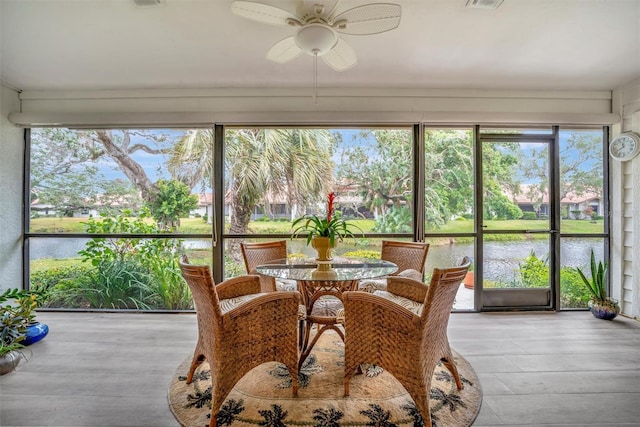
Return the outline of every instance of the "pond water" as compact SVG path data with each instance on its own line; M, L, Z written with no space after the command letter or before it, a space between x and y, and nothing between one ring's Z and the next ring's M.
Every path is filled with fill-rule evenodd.
M484 244L484 278L491 281L508 280L513 277L514 273L518 269L519 263L533 251L538 258L544 259L549 253L547 240L530 240L526 241L491 241ZM30 250L31 260L46 258L55 258L59 259L77 257L80 250L84 249L87 239L57 239L35 238L30 240ZM588 267L590 260L590 252L593 247L597 260L603 259L604 248L601 239L591 239L565 238L562 242L561 258L563 266L580 267ZM458 264L464 256L474 257L473 243L453 243L439 246L432 245L429 250L426 266L426 271L430 271L437 266L450 266ZM190 248L208 248L212 243L208 240L186 240L184 245ZM305 246L303 242L291 242L290 252L305 252L311 256L312 250ZM372 247L373 251L380 248Z

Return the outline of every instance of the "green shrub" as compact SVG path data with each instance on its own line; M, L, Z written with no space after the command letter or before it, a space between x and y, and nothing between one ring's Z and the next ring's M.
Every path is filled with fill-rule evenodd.
M500 280L496 282L488 281L484 281L483 288L487 289L492 288L544 288L549 286L549 273L548 258L542 259L535 256L535 253L531 252L519 266L518 275L514 280ZM560 271L560 308L585 308L589 299L589 293L576 269L571 267L562 267Z
M523 212L523 215L521 219L526 220L534 220L538 219L536 213L534 212Z
M67 298L71 298L75 301L82 301L87 304L87 308L130 309L147 310L158 307L160 302L157 294L149 284L149 272L138 263L122 261L104 262L94 271L90 278L90 283L80 286L75 286L68 290Z
M37 271L31 273L30 280L30 289L37 291L51 291L62 282L75 280L88 276L93 269L92 267L85 265L73 265L53 268L53 269ZM48 299L44 301L43 306L47 306L51 296L50 294Z
M188 217L190 211L197 207L198 197L192 194L190 188L185 184L177 180L170 180L160 179L156 182L154 193L150 199L145 202L145 207L149 210L156 221L160 229L168 231L175 232L180 225L180 217Z
M360 250L350 251L344 253L344 256L351 257L361 258L374 259L380 259L380 253L379 251L371 250L366 250L362 249Z
M386 214L376 219L376 222L372 228L372 231L378 233L401 233L405 232L407 233L412 231L411 225L412 223L412 215L408 207L404 206L396 207L398 206L392 206L386 213Z
M84 262L90 262L95 268L92 278L92 283L87 283L83 280L73 284L69 284L63 288L68 294L61 299L69 304L84 304L91 308L182 309L191 308L191 296L187 286L180 274L176 259L183 252L181 239L150 239L126 238L95 238L88 241L84 249L79 252ZM89 218L86 230L90 233L125 233L156 234L161 231L156 224L147 222L148 212L143 210L140 216L134 219L122 215L98 219Z
M43 270L32 273L30 279L30 289L45 292L46 296L41 306L52 308L86 308L88 305L87 301L79 297L74 292L69 293L69 290L90 286L91 278L95 273L95 267L84 265L69 266L59 267L47 270Z
M560 275L560 290L561 308L585 308L590 297L588 289L585 287L579 274L575 268L567 267L562 267Z
M167 258L155 257L149 259L151 287L157 295L157 298L162 301L161 308L172 310L184 310L193 308L192 296L189 288L182 276L177 259L177 257Z
M519 270L522 286L528 288L534 288L549 287L549 275L548 256L543 259L538 258L532 250L530 253L519 266Z
M98 266L105 262L126 261L133 260L145 265L151 257L168 255L178 253L182 241L178 239L156 239L130 238L93 238L86 243L85 248L79 252L84 262L89 261L93 266ZM86 225L86 232L91 233L101 234L118 233L122 234L131 233L152 235L162 232L156 224L149 223L144 219L149 218L148 211L143 210L137 218L132 219L128 216L120 215L113 217L104 217L100 219L90 218Z
M225 252L224 261L225 265L224 268L224 273L226 278L232 277L236 277L247 273L246 272L244 266L240 263L236 261L229 255Z

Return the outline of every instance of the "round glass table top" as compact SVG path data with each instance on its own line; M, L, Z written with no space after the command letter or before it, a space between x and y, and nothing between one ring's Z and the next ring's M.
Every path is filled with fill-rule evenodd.
M372 259L336 257L329 261L318 261L312 258L291 258L275 260L269 263L258 266L255 270L260 274L281 279L304 280L316 280L339 281L369 279L388 275L397 271L397 265L388 261Z

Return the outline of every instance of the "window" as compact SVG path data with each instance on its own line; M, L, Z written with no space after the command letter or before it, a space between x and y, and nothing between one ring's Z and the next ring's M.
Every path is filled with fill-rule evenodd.
M227 128L225 139L225 265L227 278L244 272L239 245L243 238L256 239L289 238L292 231L291 224L293 220L307 213L315 214L324 213L327 193L335 191L337 208L345 219L362 229L364 238L341 242L334 253L379 257L381 239L371 239L373 235L404 236L411 238L413 229L413 142L411 129L383 128L370 129L284 128ZM289 253L312 255L312 250L306 246L304 238L288 241Z
M29 203L27 240L29 252L30 288L50 290L47 307L122 309L188 309L192 307L190 292L180 276L176 260L179 254L188 253L197 262L211 262L210 183L210 171L212 139L193 139L197 131L165 129L141 130L76 130L57 128L44 128L31 130L30 146Z
M50 290L46 306L81 309L115 309L176 310L192 308L190 293L181 278L177 264L178 255L187 254L192 262L211 265L215 276L228 278L245 273L239 244L244 241L286 239L290 256L315 256L303 238L291 239L293 220L307 213L325 213L327 193L336 192L339 213L362 230L362 235L339 244L334 255L378 258L382 239L423 240L430 244L425 271L427 282L434 267L455 265L465 256L475 257L472 268L478 276L459 290L454 309L474 310L480 283L486 288L538 287L549 282L562 309L585 308L587 301L576 274L576 268L587 269L591 249L599 260L607 261L608 242L605 131L593 128L557 128L548 129L424 126L424 151L413 152L422 142L414 141L415 127L303 127L217 127L213 129L118 129L78 130L59 128L33 129L27 133L30 153L25 242L27 257L26 266L31 288ZM214 136L219 129L225 145L214 145ZM483 148L483 159L475 155L479 142ZM214 148L224 154L216 159ZM218 207L214 193L223 201ZM475 210L483 207L481 219ZM213 229L217 220L223 229Z

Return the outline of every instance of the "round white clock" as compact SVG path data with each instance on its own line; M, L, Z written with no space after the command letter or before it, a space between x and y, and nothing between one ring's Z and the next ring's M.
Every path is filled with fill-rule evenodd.
M609 146L609 150L611 157L617 160L622 161L630 160L640 153L640 136L632 132L626 132L612 139Z

